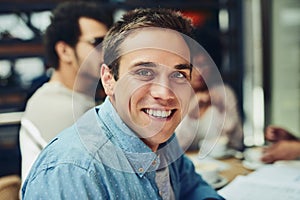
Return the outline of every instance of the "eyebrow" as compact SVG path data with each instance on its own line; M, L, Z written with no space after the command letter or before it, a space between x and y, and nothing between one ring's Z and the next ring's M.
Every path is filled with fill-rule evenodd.
M192 64L177 64L179 65L175 65L175 69L187 69L191 70L192 68Z
M138 62L133 65L133 67L142 66L140 65L147 67L155 67L158 65L156 63L152 62L145 62L141 61L143 62Z
M139 62L137 63L136 63L132 66L134 67L139 66L143 65L141 66L150 67L155 67L159 64L157 64L153 62ZM175 65L175 69L192 69L192 64L177 64L179 65Z

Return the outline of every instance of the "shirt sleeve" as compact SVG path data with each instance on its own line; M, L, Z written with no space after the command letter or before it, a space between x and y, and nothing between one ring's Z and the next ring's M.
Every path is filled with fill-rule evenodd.
M200 175L195 172L195 169L193 164L191 160L190 160L185 156L184 155L181 159L180 168L179 168L181 188L180 195L180 199L199 200L205 200L209 199L216 200L223 200L224 198L219 195L218 194L215 190L202 179Z
M93 172L78 166L76 163L72 164L62 163L52 167L48 167L42 170L35 175L31 175L28 180L26 180L22 189L22 199L53 199L57 200L64 199L108 199L107 193L103 184L99 177Z
M47 143L41 138L40 133L36 127L30 121L26 119L22 119L21 124L20 132L19 133L19 137L20 149L22 157L22 169L21 173L22 179L22 183L23 183L28 174L31 167L43 148L45 147Z

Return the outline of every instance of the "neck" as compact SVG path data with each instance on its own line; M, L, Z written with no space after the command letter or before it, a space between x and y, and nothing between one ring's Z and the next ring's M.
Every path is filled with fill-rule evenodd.
M159 146L158 144L153 144L150 142L144 139L140 139L154 152L156 152Z

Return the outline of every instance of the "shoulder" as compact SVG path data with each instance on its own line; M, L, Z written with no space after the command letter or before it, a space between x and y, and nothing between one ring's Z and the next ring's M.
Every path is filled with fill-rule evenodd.
M59 167L62 165L74 165L86 170L89 170L92 162L96 162L95 158L95 154L101 152L104 145L108 140L102 132L101 128L96 130L95 131L94 126L98 127L97 124L93 123L93 109L92 109L84 115L79 121L72 126L64 130L60 133L44 148L33 167L32 177L36 176L37 174L50 168L54 168Z
M81 195L90 195L90 192L101 191L98 187L105 188L101 186L102 182L102 176L98 176L99 174L103 174L104 167L101 163L96 161L94 154L86 149L82 143L76 132L76 128L72 126L61 133L47 145L41 153L31 169L31 170L24 183L22 189L22 195L29 198L36 197L43 199L47 198L54 199L59 199L63 197L63 199L72 199ZM89 199L85 196L79 199ZM102 194L94 193L98 196ZM88 190L85 193L84 190Z
M78 116L84 113L90 107L82 109L81 104L74 106L73 103L72 92L62 86L58 83L46 83L38 89L28 101L26 107L23 118L31 121L44 136L47 141L50 136L51 139L58 133L75 122L74 116Z
M41 110L48 111L46 110L52 111L45 105L51 105L52 108L55 108L55 106L65 104L64 102L66 102L66 104L70 104L71 101L72 103L72 92L69 91L64 88L58 84L52 83L46 83L40 87L29 99L27 102L25 112L25 116L32 113L40 113ZM62 108L64 107L59 107Z
M66 164L72 164L76 163L83 168L87 168L88 166L87 164L91 158L90 157L88 152L84 148L80 140L80 139L76 133L76 127L72 126L72 127L68 128L63 131L52 140L43 150L37 160L37 161L33 167L34 170L37 174L40 171L44 170L58 166L63 163Z
M38 89L36 91L28 101L30 103L35 103L40 100L52 101L56 101L56 99L55 98L51 99L48 97L72 97L72 90L67 89L67 88L60 83L56 82L48 82L44 84Z
M235 93L233 89L230 85L226 84L224 86L226 94L235 95Z

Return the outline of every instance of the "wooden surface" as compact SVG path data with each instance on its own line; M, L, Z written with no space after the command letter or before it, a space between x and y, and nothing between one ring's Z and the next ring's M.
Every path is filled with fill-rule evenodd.
M241 175L246 175L252 172L254 170L250 170L244 167L242 163L242 160L232 157L229 158L221 159L216 160L219 161L220 161L228 165L229 167L219 172L220 175L228 180L228 182L231 182L236 176ZM198 153L196 152L187 152L186 154L194 163L196 168L198 167L195 165L199 165L199 163L195 163L195 158L196 158Z
M222 171L221 170L220 175L226 178L229 182L233 180L236 176L241 175L246 175L252 172L252 170L247 169L242 165L242 161L238 159L234 158L229 158L225 159L219 160L226 163L230 165L230 168Z
M21 184L21 180L19 176L17 175L9 175L0 178L0 200L19 200L19 192Z

